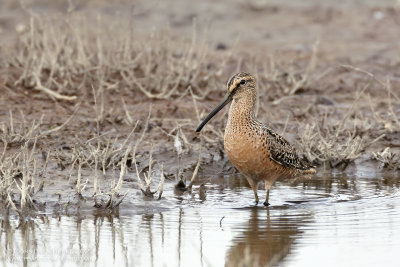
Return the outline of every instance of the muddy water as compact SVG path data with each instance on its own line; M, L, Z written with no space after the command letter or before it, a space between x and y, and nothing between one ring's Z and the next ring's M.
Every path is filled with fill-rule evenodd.
M400 250L400 180L397 173L377 174L374 169L361 171L352 169L346 172L323 174L307 179L290 180L278 182L271 192L271 207L254 206L252 192L245 180L239 176L214 177L203 187L196 186L191 193L179 194L168 185L161 201L143 199L138 195L138 204L154 206L146 212L136 212L133 206L130 211L126 207L118 215L104 216L89 214L74 216L45 214L22 219L11 216L1 218L0 249L0 262L5 266L35 265L44 266L108 266L112 264L119 266L222 266L242 262L252 265L303 266L398 266L398 254ZM358 173L350 177L349 173Z

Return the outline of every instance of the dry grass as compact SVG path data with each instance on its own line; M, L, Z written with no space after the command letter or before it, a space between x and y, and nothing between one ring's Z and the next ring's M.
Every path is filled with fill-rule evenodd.
M121 196L120 193L122 186L123 181L123 177L127 170L127 164L128 156L132 149L132 145L129 145L125 151L124 156L121 161L119 177L117 181L114 179L111 180L111 185L108 193L98 193L96 187L95 190L94 200L95 202L95 207L101 208L114 209L118 207L122 202L124 198L125 198L129 191L125 191L127 192ZM108 196L108 200L104 201L102 197L104 195ZM98 200L100 197L100 201Z
M0 191L3 205L7 207L11 207L16 211L21 212L26 208L35 208L33 200L34 195L43 188L44 183L43 176L46 170L49 159L49 156L46 157L44 166L39 168L35 157L36 139L32 145L26 143L22 146L20 151L9 156L2 157L0 161Z
M12 111L9 111L9 119L8 123L2 122L0 124L0 140L3 145L3 156L8 146L19 145L29 143L37 138L41 135L40 126L41 126L43 117L38 121L34 120L30 122L26 121L24 114L21 114L21 118L18 123L15 123L14 118Z
M215 90L217 81L229 59L229 55L223 59L221 63L211 68L209 64L210 60L209 49L204 39L198 36L195 22L193 26L193 35L191 40L181 39L177 41L175 36L168 33L159 33L155 32L147 39L139 41L133 35L133 28L118 19L109 25L99 17L95 31L87 25L87 21L79 15L70 14L68 18L64 20L42 16L32 16L26 31L21 34L18 49L7 55L6 62L10 67L18 70L13 86L20 86L37 90L42 92L54 99L72 101L80 94L92 86L106 90L118 88L129 91L135 88L149 98L166 99L175 96L179 96L190 86L197 97L202 99L209 94L210 90Z
M26 91L29 98L34 98L37 91L42 99L50 98L55 103L76 103L73 114L58 127L44 130L44 117L29 121L21 114L19 121L15 122L15 115L10 110L7 122L0 123L1 163L1 181L0 194L16 209L31 205L35 191L32 187L38 179L37 163L35 159L37 145L66 129L68 134L74 133L75 137L65 138L62 145L48 147L46 162L57 163L60 172L67 168L70 178L75 184L75 192L78 196L93 199L96 207L111 209L118 207L128 192L124 190L123 178L133 165L139 187L145 195L152 196L158 192L161 199L164 181L164 173L169 173L168 166L155 160L155 151L160 151L159 147L167 147L175 153L178 167L177 179L187 189L192 186L199 172L202 158L211 162L215 156L224 157L222 142L224 124L216 119L206 126L200 135L193 134L195 127L210 109L211 105L203 106L210 100L217 101L223 94L225 81L235 69L251 71L257 75L260 95L257 111L259 115L268 114L265 105L277 110L286 103L296 106L294 99L305 92L316 95L331 93L316 87L323 85L325 77L334 78L336 67L328 66L320 69L318 58L318 42L304 55L289 61L261 58L251 54L236 53L234 49L215 53L206 41L207 32L199 34L194 20L192 36L189 40L175 36L171 31L159 32L155 31L147 37L136 38L131 24L117 19L111 23L103 21L99 15L96 26L92 26L79 14L69 13L65 19L40 16L33 14L25 30L21 32L16 47L2 48L1 55L9 71L5 87L11 92ZM328 108L322 109L310 102L300 113L293 113L300 126L298 145L307 157L316 163L337 167L354 162L369 148L384 138L386 132L400 132L398 97L392 89L389 79L384 81L371 73L355 67L343 65L345 71L363 75L361 82L365 85L350 96L355 100L346 110L333 104ZM154 104L165 109L155 111L157 118L137 113L131 106L142 102ZM373 159L384 162L384 167L393 168L396 157L380 148L372 153ZM189 166L183 166L182 159L190 154L193 158L193 171L190 183L187 187L182 174ZM387 91L387 98L379 100L368 92L371 81ZM92 135L76 133L76 129L92 127ZM289 124L292 118L287 117L281 132L292 131ZM156 191L152 191L151 187L156 179L159 180ZM111 127L124 129L117 133ZM139 137L135 135L135 131L142 131ZM153 142L161 136L162 142ZM118 99L110 106L110 100ZM13 147L19 152L10 152ZM16 182L17 175L23 178ZM17 202L16 191L20 194ZM75 128L68 128L71 123Z
M165 179L164 172L164 166L165 165L161 164L160 179L158 187L155 191L151 191L151 186L153 181L154 175L153 171L154 166L153 155L153 146L151 145L148 162L147 166L140 171L139 171L137 159L137 150L140 144L142 143L149 126L149 122L151 117L152 106L150 105L149 112L145 124L144 128L140 137L137 141L134 148L133 153L133 159L135 167L138 182L140 189L145 196L152 197L156 192L160 192L159 193L158 199L161 199L163 191L163 187ZM145 186L143 183L140 176L142 172L144 177L145 182Z
M380 140L385 138L387 130L396 131L400 130L390 99L391 94L390 87L384 83L380 83L383 90L387 90L389 96L386 104L389 108L389 113L385 117L374 109L381 103L375 99L371 99L371 95L365 92L371 86L371 81L366 81L365 85L355 93L352 105L343 113L335 107L321 111L317 109L315 117L316 121L306 124L302 129L298 143L298 145L308 158L318 164L329 164L330 167L335 167L344 164L344 167L353 162L366 152L366 149ZM345 67L360 72L363 70L357 68L347 66ZM374 75L370 73L365 73L374 79L377 79ZM338 113L343 114L338 117ZM370 117L372 112L373 118Z
M376 138L378 139L371 140L362 133L358 127L360 121L356 119L349 122L351 128L344 127L344 123L347 120L340 122L329 120L326 116L316 122L305 126L298 142L301 149L307 157L315 163L320 164L329 164L329 166L333 168L343 164L347 165L360 157L367 147L383 137L383 136ZM371 124L362 124L361 126L365 128L369 128Z
M159 176L160 176L159 183L156 190L154 191L151 190L151 186L154 179L155 174L154 171L154 162L152 156L153 151L150 151L150 153L147 167L143 169L143 170L139 172L138 166L136 160L135 161L135 165L136 173L138 180L138 182L140 189L144 195L148 197L152 197L155 193L159 192L158 199L161 199L163 191L163 187L165 179L164 172L164 166L165 165L161 164L161 168ZM145 183L144 185L140 176L141 173L143 173Z
M397 154L391 151L392 150L388 147L386 147L383 151L375 152L372 153L372 158L382 163L384 168L386 168L394 170L399 170L400 168L400 156Z

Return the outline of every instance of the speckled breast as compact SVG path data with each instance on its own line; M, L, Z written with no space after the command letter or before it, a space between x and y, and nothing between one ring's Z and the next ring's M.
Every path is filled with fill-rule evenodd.
M274 162L270 160L269 148L266 142L258 136L254 134L237 132L233 133L227 129L224 139L224 147L228 157L234 166L243 174L255 180L262 180L269 176L280 173L280 166Z

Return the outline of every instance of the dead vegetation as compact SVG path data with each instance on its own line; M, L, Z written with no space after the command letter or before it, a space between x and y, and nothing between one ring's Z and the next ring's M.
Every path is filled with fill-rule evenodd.
M43 174L44 176L48 163L49 157L46 157L44 166L39 167L37 159L35 158L36 140L35 140L32 146L27 143L24 144L19 152L6 156L0 157L0 191L2 200L2 204L6 207L11 207L16 211L21 212L27 208L35 208L34 201L34 195L42 189L44 184Z
M161 163L160 179L158 187L155 191L151 191L151 187L153 180L154 175L153 170L153 166L155 162L153 160L153 145L151 145L147 167L146 165L140 172L138 168L137 155L137 150L139 146L143 140L148 129L151 116L152 107L150 106L149 112L145 124L144 128L140 137L137 141L134 148L133 153L133 160L135 167L138 182L140 189L144 195L148 197L152 197L158 190L159 194L158 199L160 200L162 196L163 191L163 187L165 179L164 172L164 167ZM143 183L140 176L142 172L144 177L145 182L145 186Z
M376 144L387 140L387 133L400 132L399 113L399 100L391 85L389 78L384 82L374 74L349 65L335 66L319 65L317 41L308 52L288 61L255 56L250 53L236 53L235 48L217 52L212 50L206 40L207 31L199 35L195 20L191 40L178 37L171 31L162 32L154 31L148 37L136 38L131 24L118 19L106 24L99 15L94 28L82 17L72 12L64 19L33 15L21 33L16 46L1 49L1 57L9 72L3 88L18 93L26 92L26 98L59 103L76 104L73 112L67 120L55 116L59 127L44 129L42 125L48 125L49 118L43 117L28 121L22 113L16 124L14 110L7 111L8 118L0 123L1 161L0 192L3 200L16 210L33 205L33 199L38 189L46 185L46 168L38 170L38 155L45 150L44 164L55 163L58 172L69 171L69 179L74 185L74 193L80 198L92 200L95 207L112 210L118 207L130 191L124 184L124 177L134 175L138 187L144 195L152 197L158 191L158 200L162 196L166 173L172 173L163 161L156 158L158 152L170 150L175 162L178 167L175 181L182 191L190 191L204 161L217 164L224 158L222 142L224 117L212 121L199 136L194 134L194 129L213 104L207 102L218 102L225 91L225 80L236 70L246 70L257 74L260 95L257 110L260 120L269 121L283 132L296 132L297 144L304 155L317 164L332 167L347 166L368 152L373 160L382 161L385 168L399 168L395 163L398 156ZM344 100L337 87L324 83L328 76L332 83L337 83L338 68L345 69L349 76L357 74L362 76L350 77L348 85L343 85L347 97L345 105L338 105L330 99ZM288 109L283 125L281 116L269 116L269 105L275 110ZM321 98L320 94L330 95L326 105L307 100ZM184 166L182 158L191 156L192 162ZM378 89L386 92L386 97L372 93ZM45 143L50 136L54 145L46 147ZM90 129L91 133L79 133L78 129ZM300 105L302 112L289 112ZM62 139L56 138L59 133L68 134ZM188 169L192 172L184 177L183 172ZM304 93L306 99L296 103ZM154 112L146 114L149 105ZM288 122L297 120L298 127ZM143 107L139 112L134 106ZM189 184L184 180L191 176Z
M352 119L345 118L343 121L333 122L328 117L326 114L319 120L311 124L307 124L304 128L303 132L298 142L301 149L308 158L318 165L324 165L328 164L331 169L343 164L346 166L361 156L365 152L366 148L374 143L383 137L383 135L371 140L372 139L364 134L373 126L356 118Z
M6 63L12 68L17 70L15 80L9 87L22 87L40 91L54 99L72 101L92 87L107 90L118 88L128 91L138 90L147 97L153 99L167 99L181 95L190 85L197 98L203 99L211 90L215 90L218 79L231 56L224 57L222 63L215 65L209 65L210 59L209 49L204 39L197 36L196 22L193 23L193 35L191 40L179 39L178 42L173 34L153 32L147 39L138 41L133 34L132 26L119 20L109 24L105 23L99 16L94 33L82 16L71 14L66 20L60 20L44 16L37 16L33 14L26 29L21 35L17 50L7 54Z
M316 70L318 62L318 51L319 41L317 40L313 45L310 53L305 60L300 63L292 61L283 64L272 57L269 60L262 63L263 67L263 71L258 74L260 91L267 91L269 101L273 99L273 105L278 105L283 101L291 97L300 91L305 91L313 87L316 82L324 78L331 70L330 68L322 72L317 72Z
M111 179L111 183L110 188L108 193L97 192L97 187L95 187L95 196L94 194L95 207L106 208L112 210L118 207L126 196L129 191L122 195L120 193L122 186L124 176L127 171L127 164L128 156L132 149L132 145L129 145L125 152L120 164L120 171L119 176L117 182L115 179ZM108 195L108 200L105 202L101 196ZM98 200L100 197L100 201Z
M334 107L317 111L316 121L306 124L303 128L298 144L309 159L319 164L328 164L332 168L342 165L346 166L353 162L367 152L368 148L377 142L386 138L387 133L400 131L397 115L394 111L392 97L398 98L391 90L390 83L381 81L373 74L361 69L350 66L343 66L351 71L360 72L369 77L362 86L356 93L352 105L344 112L338 112L338 108ZM372 159L384 162L388 166L393 166L390 162L394 156L386 150L383 152L372 152ZM371 86L372 80L378 82L377 85L380 90L387 92L387 98L373 99L368 90ZM377 111L377 106L382 104L386 107L385 111Z
M3 156L8 146L19 145L28 143L37 138L40 134L40 127L42 123L42 118L39 119L39 121L34 120L30 122L26 121L24 114L21 114L21 119L19 119L19 123L17 125L14 121L14 116L11 110L9 113L9 119L8 123L4 122L0 122L0 139L3 145Z
M388 147L386 147L383 151L375 152L371 153L373 154L373 159L374 159L382 163L383 163L383 167L394 170L399 170L400 168L400 156L397 154L391 151L392 150Z

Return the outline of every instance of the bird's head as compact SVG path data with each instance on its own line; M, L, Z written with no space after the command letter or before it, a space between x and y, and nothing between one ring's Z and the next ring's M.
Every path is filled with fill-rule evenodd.
M204 120L198 127L195 132L200 132L206 123L214 116L225 106L233 100L234 100L246 97L250 97L255 99L256 93L256 82L254 76L248 73L242 72L236 74L230 78L227 84L227 88L228 92L226 97L224 101L215 108Z
M227 84L228 96L229 94L232 99L237 99L246 96L255 94L256 82L255 77L248 73L244 72L240 72L230 78Z

